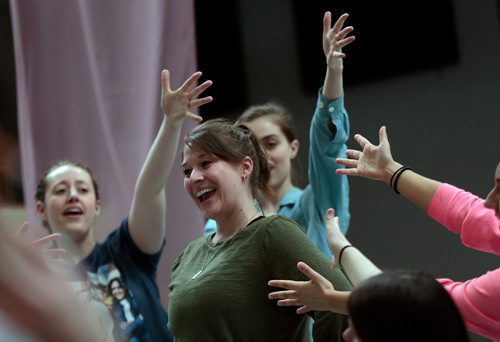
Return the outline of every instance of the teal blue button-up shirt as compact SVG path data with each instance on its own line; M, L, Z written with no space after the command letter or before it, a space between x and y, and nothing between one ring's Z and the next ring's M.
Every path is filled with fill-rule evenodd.
M345 156L350 129L348 115L344 107L344 97L331 101L323 97L320 89L316 107L311 123L310 132L310 141L308 167L308 175L309 183L304 190L294 187L289 190L282 199L279 207L278 214L288 217L294 220L301 226L308 237L329 259L332 255L328 245L324 217L327 208L333 207L337 216L343 233L347 232L350 220L349 203L349 186L347 176L335 174L336 169L343 167L335 162L336 158ZM205 226L205 235L212 235L216 229L216 223L212 220L208 220Z

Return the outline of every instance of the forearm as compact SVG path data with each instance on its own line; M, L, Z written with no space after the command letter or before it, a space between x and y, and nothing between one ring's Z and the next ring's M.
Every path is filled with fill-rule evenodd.
M337 158L345 156L346 145L349 135L349 117L344 105L344 99L341 97L335 100L329 100L323 96L323 88L321 88L318 98L314 115L311 121L308 172L308 177L314 199L313 203L317 208L317 213L322 216L318 218L320 221L324 213L330 207L334 208L337 216L341 218L341 226L344 233L347 231L350 219L349 208L349 184L346 176L338 174L334 171L342 167L336 163Z
M149 151L137 180L135 189L136 197L140 197L143 199L153 198L164 189L175 159L182 126L182 121L173 122L166 117L164 117L163 121L156 137Z
M330 100L334 100L340 98L344 94L343 85L343 66L338 67L334 69L327 66L323 88L322 95Z
M165 188L168 177L174 163L181 131L182 121L171 122L165 117L157 135L151 147L138 177L136 185L131 209L129 217L129 227L131 235L134 241L142 251L150 254L155 253L160 249L164 239L166 205L165 200Z
M358 286L360 284L367 279L382 272L377 266L355 247L349 247L344 250L342 254L341 259L339 259L340 265L354 287Z
M392 186L398 190L400 194L407 198L410 201L426 211L434 195L439 187L442 183L420 175L412 170L406 170L398 176L400 177L394 177ZM394 162L388 165L385 169L385 182L390 185L391 178L394 174L402 165L398 163Z

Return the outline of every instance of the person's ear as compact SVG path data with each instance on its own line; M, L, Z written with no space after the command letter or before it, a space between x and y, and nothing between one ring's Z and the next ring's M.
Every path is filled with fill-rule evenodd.
M45 205L43 202L39 201L37 201L36 204L36 211L41 219L44 220L46 220Z
M241 165L241 175L243 180L250 176L253 170L253 160L248 156L246 156L243 160L242 164Z
M40 201L37 201L36 204L36 211L40 218L42 222L42 226L46 228L48 230L49 234L54 233L49 225L46 212L46 208L44 203Z
M95 208L96 212L96 215L99 216L101 212L101 202L100 200L96 200Z
M291 155L290 153L291 159L294 159L296 157L299 150L300 144L298 140L296 139L295 139L290 143Z

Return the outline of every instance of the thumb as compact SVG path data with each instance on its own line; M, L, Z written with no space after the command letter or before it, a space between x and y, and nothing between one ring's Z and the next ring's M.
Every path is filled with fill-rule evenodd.
M335 211L333 208L328 208L325 214L325 224L327 225L331 223L332 219L334 219Z
M379 131L379 142L382 144L389 144L388 138L386 130L386 126L382 126Z
M162 92L165 92L166 90L170 91L170 86L169 71L166 69L164 69L163 71L162 69L161 76Z

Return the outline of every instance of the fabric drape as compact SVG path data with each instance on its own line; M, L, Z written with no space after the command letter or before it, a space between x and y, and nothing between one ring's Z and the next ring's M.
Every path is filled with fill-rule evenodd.
M45 235L35 211L34 193L39 179L47 168L58 160L68 159L89 165L97 178L102 201L103 212L95 227L97 239L101 240L118 225L129 210L136 178L161 122L160 94L161 90L160 75L161 69L168 68L171 72L172 89L176 88L196 70L194 10L193 1L147 0L110 0L102 1L80 0L10 0L11 8L16 68L19 133L23 185L28 219L40 235ZM182 188L180 160L174 167L167 186L167 243L158 274L158 281L164 303L167 298L167 285L172 261L188 242L201 235L203 219ZM191 129L195 123L189 122L184 129Z

